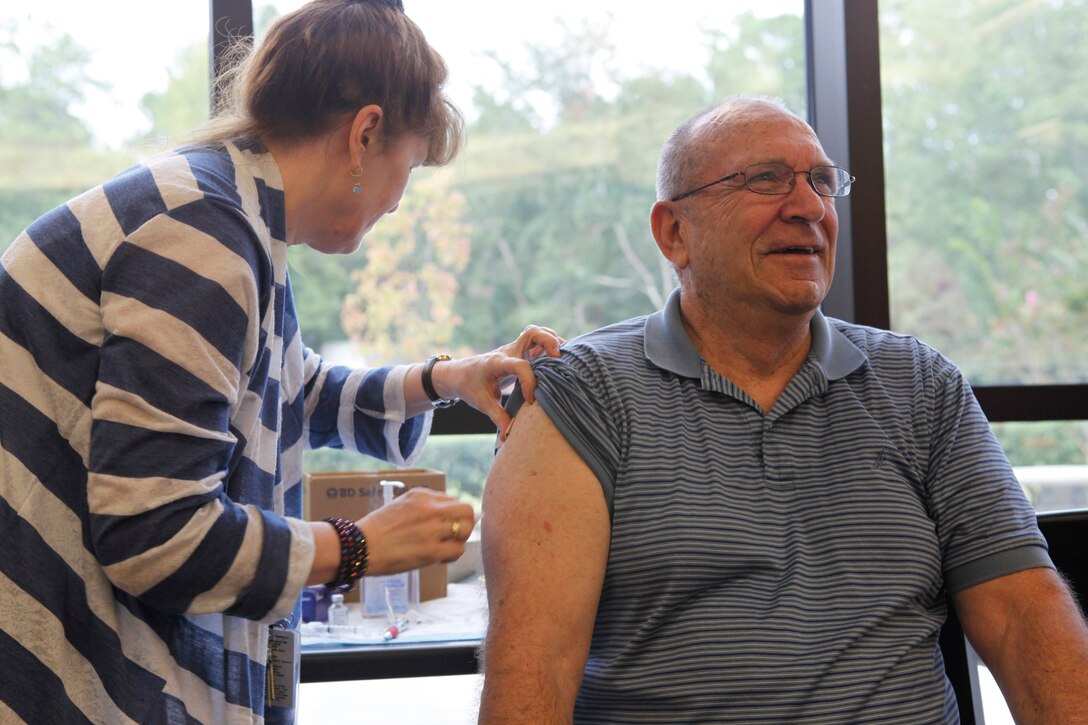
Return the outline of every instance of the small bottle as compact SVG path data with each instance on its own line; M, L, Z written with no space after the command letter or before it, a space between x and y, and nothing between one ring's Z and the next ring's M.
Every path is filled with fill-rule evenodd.
M344 602L344 597L343 593L335 593L331 595L332 603L328 609L327 623L331 625L347 626L349 622L349 611L347 606Z

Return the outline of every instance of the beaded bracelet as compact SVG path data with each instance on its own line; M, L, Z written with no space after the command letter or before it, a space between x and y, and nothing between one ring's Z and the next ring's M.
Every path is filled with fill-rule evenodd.
M323 520L333 525L339 538L340 544L340 562L336 577L325 585L328 590L337 589L347 593L353 588L357 580L365 575L368 562L368 551L366 537L353 520L337 517L330 517Z

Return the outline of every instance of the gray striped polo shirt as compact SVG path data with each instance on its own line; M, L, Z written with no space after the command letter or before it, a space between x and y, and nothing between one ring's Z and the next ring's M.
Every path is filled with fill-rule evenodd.
M1051 565L1034 513L960 371L937 352L914 338L815 315L810 356L771 410L765 414L746 393L702 362L681 324L678 293L674 292L664 310L583 335L565 345L562 358L537 361L538 401L603 484L612 519L611 545L590 652L576 707L576 722L949 723L958 721L955 696L944 674L937 638L946 616L946 593L1029 567Z

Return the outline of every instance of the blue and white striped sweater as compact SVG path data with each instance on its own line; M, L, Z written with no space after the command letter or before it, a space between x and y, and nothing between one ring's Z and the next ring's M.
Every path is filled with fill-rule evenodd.
M41 722L261 722L267 625L290 614L309 570L314 543L301 516L302 449L334 445L404 465L418 456L429 429L430 415L404 420L403 367L356 371L326 365L300 342L287 274L283 193L277 166L269 153L228 145L223 149L184 149L130 169L34 222L0 260L0 621L0 717Z

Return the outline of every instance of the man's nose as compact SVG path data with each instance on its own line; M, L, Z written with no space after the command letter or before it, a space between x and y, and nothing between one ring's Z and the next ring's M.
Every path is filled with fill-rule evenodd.
M794 171L794 182L790 190L785 196L783 207L783 213L791 218L798 218L808 222L819 222L828 211L823 197L816 192L808 172L804 171ZM798 175L804 176L799 180Z

